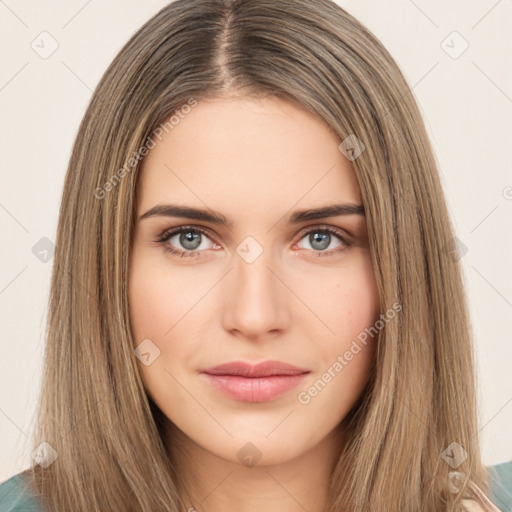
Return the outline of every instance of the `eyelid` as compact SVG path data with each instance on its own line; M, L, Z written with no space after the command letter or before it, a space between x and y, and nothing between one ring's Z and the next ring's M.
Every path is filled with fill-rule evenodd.
M321 224L315 223L310 225L309 225L300 230L296 236L298 236L301 238L312 230L316 229L320 231L324 230L329 232L334 233L343 238L348 242L351 236L347 231L339 227L326 224Z
M156 242L162 242L166 239L168 239L173 236L187 230L194 231L198 232L206 236L212 240L211 232L206 228L200 226L190 225L182 225L171 228L168 228L162 231L158 236Z

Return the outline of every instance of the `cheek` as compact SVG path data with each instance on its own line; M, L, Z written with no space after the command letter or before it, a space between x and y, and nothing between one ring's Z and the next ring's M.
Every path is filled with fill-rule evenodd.
M171 328L172 324L172 313L175 309L176 296L165 292L165 287L162 279L157 279L155 270L141 265L137 267L130 277L130 287L129 294L130 312L135 344L141 343L142 339L148 338L156 340L161 338L167 330ZM163 313L167 311L167 315Z
M171 368L170 361L171 356L181 359L180 346L173 337L175 333L175 324L179 325L179 320L185 314L183 297L178 291L182 285L170 276L166 267L156 263L152 257L140 250L135 249L130 267L128 292L130 320L133 338L134 349L142 343L146 350L151 353L151 361L147 365L139 361L137 363L142 380L147 391L157 403L165 396L173 381L165 370ZM150 344L144 340L152 340Z
M371 329L379 318L380 309L378 292L369 258L365 258L349 269L347 268L335 279L325 280L324 293L316 293L312 296L319 311L323 312L322 319L330 330L322 329L324 335L311 337L315 342L317 364L314 374L302 389L298 399L308 410L329 411L323 419L333 427L348 413L359 397L370 375L370 369L374 358L378 335ZM318 331L318 320L310 332Z
M315 287L310 281L302 293L308 293L309 305L318 315L322 322L312 316L308 324L309 338L314 340L317 359L316 377L321 376L323 382L328 383L330 390L323 399L332 393L339 394L345 398L340 403L340 407L345 407L356 399L366 382L375 352L378 336L372 328L379 318L380 310L379 297L374 274L369 255L355 259L337 272L317 279Z
M380 308L378 292L371 266L365 265L363 270L359 273L355 273L342 284L338 283L336 286L336 300L333 301L337 306L338 311L333 320L336 331L341 333L344 339L350 338L351 340L357 337L376 322L379 317Z
M335 356L336 363L333 369L344 375L338 382L338 386L352 387L354 394L353 399L357 398L367 379L378 341L378 333L374 328L380 312L379 296L374 274L369 255L361 260L359 272L354 273L349 286L339 285L338 290L343 290L338 296L338 303L340 311L339 319L336 327L342 336L340 342L336 344L335 354L330 354L331 362Z
M178 377L188 368L196 365L194 358L200 353L202 340L206 338L201 332L205 317L210 318L211 311L205 311L206 299L212 283L198 272L188 271L180 271L151 253L136 249L130 266L128 295L131 327L133 336L134 349L144 341L148 347L146 340L151 340L152 352L159 355L148 365L137 363L145 385L152 396L168 389L172 383L167 371Z
M379 296L374 274L369 255L363 254L336 270L323 274L318 273L314 276L314 280L301 278L300 291L301 296L306 298L307 306L317 315L306 315L303 319L309 318L311 334L312 338L318 341L322 351L330 354L334 351L344 350L350 345L351 341L375 323L379 316L380 311Z
M364 252L359 262L357 270L353 275L348 287L344 289L339 299L341 305L345 304L344 310L347 317L347 321L357 328L361 330L373 324L379 316L380 308L379 294L371 261L371 258L368 252ZM350 322L351 318L354 321Z
M156 343L164 343L171 338L175 331L175 325L179 329L184 318L206 291L204 281L202 285L198 273L172 271L171 266L156 262L154 258L147 256L135 254L130 271L129 299L132 327L136 345L146 338L161 340Z

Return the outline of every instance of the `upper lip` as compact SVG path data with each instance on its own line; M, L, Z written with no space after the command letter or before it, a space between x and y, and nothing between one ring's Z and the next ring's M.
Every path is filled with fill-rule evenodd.
M296 367L290 364L275 360L268 360L257 364L253 364L242 361L233 361L203 370L203 373L214 375L232 375L257 378L278 375L297 375L305 373L309 373L309 370Z

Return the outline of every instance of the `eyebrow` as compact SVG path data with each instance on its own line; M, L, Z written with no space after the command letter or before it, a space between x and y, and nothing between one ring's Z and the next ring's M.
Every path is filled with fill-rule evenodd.
M228 227L232 227L232 222L228 220L225 216L218 212L211 210L195 208L181 205L161 204L153 207L140 216L139 220L157 216L185 218L202 221ZM343 204L336 204L313 209L298 210L288 216L288 223L291 224L337 216L358 215L365 216L364 206L362 204L347 203Z

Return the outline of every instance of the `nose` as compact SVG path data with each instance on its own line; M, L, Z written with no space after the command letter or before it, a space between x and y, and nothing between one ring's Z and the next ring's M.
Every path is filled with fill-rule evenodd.
M262 254L253 262L248 262L238 255L235 255L233 263L234 267L224 281L222 293L224 297L222 319L224 329L240 337L244 337L253 340L262 340L269 337L275 337L279 332L287 329L290 319L290 313L289 308L292 295L280 277L279 272L272 260L270 250L263 250Z

